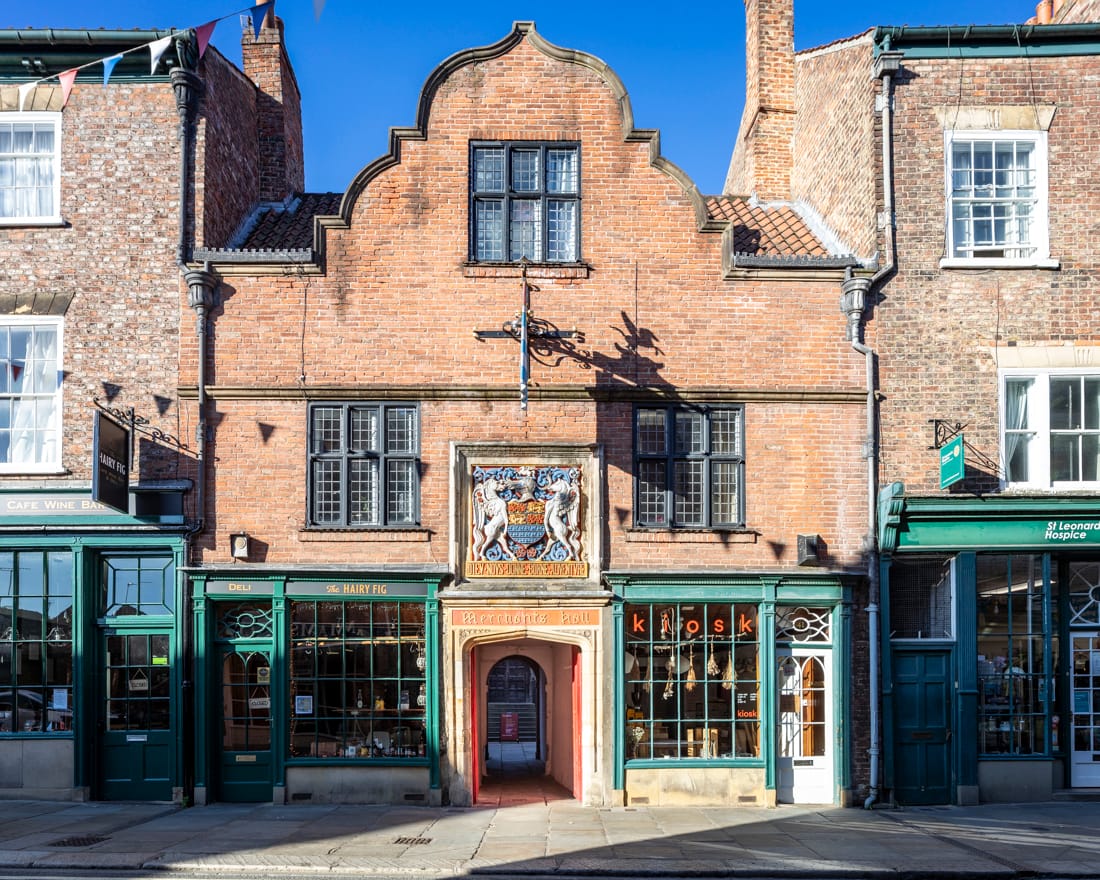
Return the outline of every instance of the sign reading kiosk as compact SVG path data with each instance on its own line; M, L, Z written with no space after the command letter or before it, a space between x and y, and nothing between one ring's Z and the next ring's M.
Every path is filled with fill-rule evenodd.
M129 512L130 431L97 411L94 415L93 450L94 459L93 466L92 499L124 513Z

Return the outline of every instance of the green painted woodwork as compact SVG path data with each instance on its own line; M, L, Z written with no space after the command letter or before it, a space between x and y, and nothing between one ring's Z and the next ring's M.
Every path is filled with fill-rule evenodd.
M898 802L907 805L945 804L952 802L952 694L952 675L951 648L938 647L895 650L892 663L894 704L893 749L895 763L893 791Z
M1092 22L1084 23L1033 25L1022 24L1004 25L966 25L929 27L879 26L873 32L873 52L876 57L885 51L900 51L908 59L942 58L955 59L980 58L1026 58L1072 56L1100 54L1100 26Z
M956 590L955 672L957 683L954 724L956 733L954 753L956 784L961 787L976 787L978 783L978 715L977 646L977 609L976 558L973 552L958 554L954 563Z

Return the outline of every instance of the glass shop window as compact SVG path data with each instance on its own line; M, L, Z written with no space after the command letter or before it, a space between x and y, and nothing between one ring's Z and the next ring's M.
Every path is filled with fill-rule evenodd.
M384 601L365 602L295 601L290 603L291 638L290 679L291 756L305 758L339 758L363 760L424 757L426 742L425 616L423 603Z
M1044 612L1048 599L1042 568L1042 557L1037 555L978 555L977 560L977 672L979 699L979 753L985 755L1041 755L1049 753L1046 731L1048 696L1051 682L1045 659Z
M627 759L716 759L755 758L759 756L760 708L759 644L757 607L751 604L701 603L687 604L628 604L625 609L626 629L625 683Z

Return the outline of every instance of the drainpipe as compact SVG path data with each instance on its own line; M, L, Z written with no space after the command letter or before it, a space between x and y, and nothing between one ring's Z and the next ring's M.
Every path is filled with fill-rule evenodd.
M178 142L180 151L178 240L176 263L188 286L188 304L196 313L198 345L197 352L198 422L196 432L196 463L195 518L186 533L185 554L189 563L193 539L204 528L207 409L205 372L208 315L218 280L207 262L201 271L188 266L192 253L192 231L191 194L193 187L194 132L203 82L193 70L196 60L191 54L195 46L189 36L176 42L181 64L170 72L179 118ZM181 684L181 707L180 718L183 758L182 788L185 805L194 802L194 732L195 722L194 699L194 642L191 580L188 576L185 580L180 635L182 644L183 672Z
M881 115L883 208L879 224L884 230L886 257L880 269L872 277L853 277L850 268L842 285L841 309L847 317L846 336L854 351L865 358L866 422L863 454L867 464L867 534L864 541L864 551L867 558L869 667L870 777L869 793L864 802L864 809L871 809L879 798L881 747L880 720L881 685L880 680L881 647L879 558L876 523L878 486L877 401L875 382L875 351L863 342L864 319L867 315L872 292L896 270L896 232L894 215L892 114L893 94L893 77L899 70L902 52L883 51L876 60L874 76L881 79L881 90L875 101Z

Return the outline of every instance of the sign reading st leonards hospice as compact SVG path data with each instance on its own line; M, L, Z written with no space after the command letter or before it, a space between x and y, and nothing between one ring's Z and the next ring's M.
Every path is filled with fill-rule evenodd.
M965 460L963 435L961 433L946 443L939 449L940 457L940 488L944 489L965 478Z
M93 468L92 498L123 513L129 513L130 432L98 411L94 415L93 452L94 457Z

